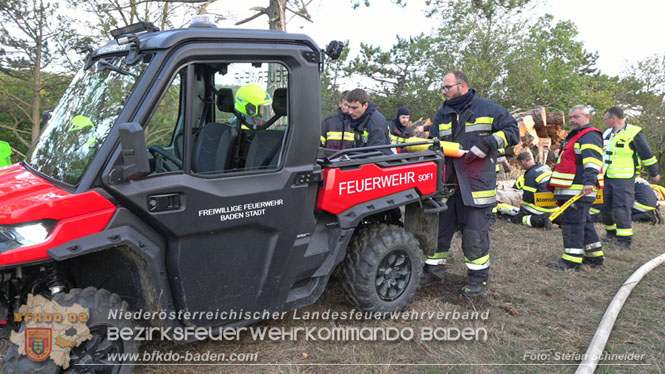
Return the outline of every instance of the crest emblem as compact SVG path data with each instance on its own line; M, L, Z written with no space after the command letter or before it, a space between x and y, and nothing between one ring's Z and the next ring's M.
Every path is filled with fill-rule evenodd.
M25 328L25 345L26 355L33 361L45 361L49 356L52 349L52 328Z

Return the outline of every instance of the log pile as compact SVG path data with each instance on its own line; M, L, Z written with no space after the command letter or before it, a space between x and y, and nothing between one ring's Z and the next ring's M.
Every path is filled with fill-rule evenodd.
M520 131L520 143L513 148L511 155L517 155L527 149L531 151L538 162L552 164L555 160L555 156L554 152L567 135L567 132L561 129L565 124L565 116L563 112L554 111L548 113L543 106L523 112L511 113L517 121Z

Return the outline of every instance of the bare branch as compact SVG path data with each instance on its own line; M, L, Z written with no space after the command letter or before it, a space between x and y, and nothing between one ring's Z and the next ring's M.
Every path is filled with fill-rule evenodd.
M240 25L251 21L263 15L268 15L268 11L267 8L255 7L254 8L250 9L258 12L254 15L241 21L236 22L235 25Z
M16 148L10 146L10 147L14 153L18 154L19 155L24 158L25 158L25 154L24 154L16 149ZM30 146L30 144L25 144L28 146Z
M4 128L5 129L10 130L18 135L20 133L26 134L27 135L31 135L31 131L21 130L18 129L14 127L2 124L0 124L0 128ZM19 135L18 137L20 137Z
M304 19L308 21L313 23L313 21L311 19L311 17L305 8L298 10L297 11L289 8L287 5L285 9L291 12L296 16L302 17Z

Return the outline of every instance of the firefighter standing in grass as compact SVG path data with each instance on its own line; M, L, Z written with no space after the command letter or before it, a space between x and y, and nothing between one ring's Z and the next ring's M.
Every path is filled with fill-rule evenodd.
M560 147L558 160L550 180L550 188L554 188L554 197L559 203L563 203L581 193L582 197L567 208L562 214L562 230L564 249L564 253L558 261L553 261L546 264L550 268L562 270L571 269L577 269L584 263L596 268L603 265L604 256L600 239L590 218L589 209L596 198L597 190L603 187L602 170L602 133L589 122L589 111L584 105L577 105L570 110L570 124L573 129L562 143Z
M515 120L503 107L490 100L478 97L475 90L469 88L469 80L462 71L451 71L444 76L443 85L443 94L446 100L436 115L430 130L430 137L459 143L462 149L470 150L464 158L446 158L444 182L456 184L455 192L447 201L448 210L440 214L439 223L438 246L435 254L427 259L421 284L425 285L443 281L445 265L452 238L457 228L462 230L462 247L468 272L468 283L460 290L463 296L477 296L486 290L489 277L490 259L489 252L490 248L489 227L493 207L496 203L496 177L495 166L497 149L512 146L519 141L519 130Z
M607 234L604 240L613 244L614 247L621 249L630 249L633 234L631 220L631 211L635 198L635 179L636 171L643 165L648 169L652 182L657 183L660 179L658 163L650 148L641 128L637 126L626 124L623 110L616 106L605 110L605 124L609 127L604 134L605 154L604 158L605 170L605 182L603 220Z

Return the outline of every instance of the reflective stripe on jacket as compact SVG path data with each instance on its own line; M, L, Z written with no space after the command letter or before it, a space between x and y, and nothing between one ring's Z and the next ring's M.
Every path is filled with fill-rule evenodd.
M496 145L495 150L508 147L517 144L519 140L519 131L516 121L503 107L491 100L474 96L471 100L459 113L445 105L437 112L430 130L430 137L461 144L461 149L469 150L473 146L478 144L487 137ZM495 205L496 201L496 151L482 159L478 159L469 163L462 158L446 158L446 181L452 182L457 181L465 206L486 207Z
M321 135L320 142L322 147L334 149L343 149L352 148L354 144L354 133L350 126L350 117L343 113L338 107L338 113L324 118L321 124Z
M604 183L602 169L602 133L590 124L582 128L571 131L560 147L558 160L550 179L549 188L554 190L555 200L566 200L581 192L584 185L596 185L597 189L603 188ZM593 201L597 195L595 191L583 197L583 201Z
M550 213L554 212L557 208L549 208L536 206L535 203L534 193L541 192L549 192L547 186L550 180L552 173L548 166L537 163L531 167L519 178L515 184L516 188L523 190L522 203L524 209L532 213L537 214Z
M607 130L604 135L605 147L604 163L606 166L606 177L614 179L629 179L634 177L638 172L642 165L649 167L657 163L656 157L652 155L650 149L641 151L642 155L647 155L645 160L641 160L635 148L635 139L640 133L642 129L637 126L628 124L624 127L615 133L611 128Z

